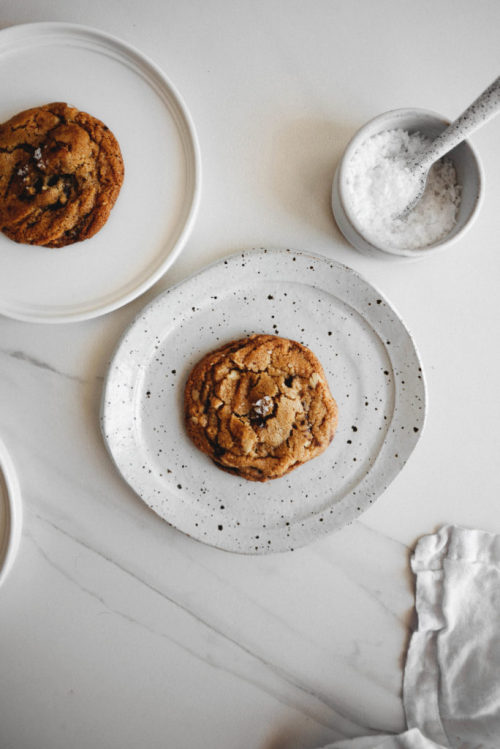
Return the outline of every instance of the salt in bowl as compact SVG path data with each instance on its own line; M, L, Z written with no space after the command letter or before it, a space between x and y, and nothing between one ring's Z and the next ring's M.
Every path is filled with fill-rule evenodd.
M375 244L373 239L369 239L365 228L361 225L351 210L347 185L347 177L350 160L355 152L367 139L384 131L401 129L411 134L418 133L430 139L436 138L448 125L449 121L434 112L420 109L398 109L381 114L364 125L351 139L335 172L332 191L332 208L337 225L347 240L359 251L369 255L387 259L398 257L413 258L422 258L449 247L454 242L463 236L478 215L484 192L484 175L481 163L476 152L469 142L464 141L446 155L455 165L458 183L462 186L461 202L458 209L456 222L450 232L435 243L415 249L391 247L387 245Z

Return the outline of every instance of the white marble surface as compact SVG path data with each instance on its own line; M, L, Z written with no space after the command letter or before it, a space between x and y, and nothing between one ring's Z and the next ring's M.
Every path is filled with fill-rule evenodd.
M0 749L170 748L175 749L311 749L343 736L404 729L400 671L413 618L413 583L407 559L417 538L446 521L500 532L498 455L500 412L498 385L500 322L498 295L499 272L500 119L472 136L486 169L487 191L481 214L471 231L448 253L414 264L363 258L345 243L335 225L329 208L331 179L339 156L355 129L379 112L402 106L421 106L454 117L498 74L500 6L495 0L447 0L412 3L402 0L230 1L120 0L0 0L0 26L43 20L78 21L110 32L137 46L161 65L184 96L197 127L203 159L203 193L198 219L186 248L167 276L142 298L104 318L71 325L33 325L0 318L0 431L18 471L24 505L24 531L17 560L0 593ZM306 249L346 263L365 275L396 307L415 337L427 374L429 409L426 429L408 465L375 505L355 524L297 552L263 557L234 556L188 539L147 510L117 474L104 447L98 427L99 401L107 362L123 329L152 296L224 254L261 245Z

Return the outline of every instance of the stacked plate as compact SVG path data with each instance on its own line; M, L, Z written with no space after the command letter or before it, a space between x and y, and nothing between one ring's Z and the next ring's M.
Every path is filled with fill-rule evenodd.
M0 585L3 583L12 566L19 544L21 534L22 516L20 493L14 466L4 444L0 440Z
M107 123L119 142L125 165L125 180L116 204L105 226L91 239L67 247L62 251L14 243L0 233L0 314L30 322L60 323L84 320L109 312L129 302L152 286L170 267L181 251L192 228L199 202L201 181L199 147L191 117L178 92L160 68L136 49L116 38L100 31L83 26L61 23L37 23L11 27L0 31L0 121L5 122L18 112L54 101L63 101Z

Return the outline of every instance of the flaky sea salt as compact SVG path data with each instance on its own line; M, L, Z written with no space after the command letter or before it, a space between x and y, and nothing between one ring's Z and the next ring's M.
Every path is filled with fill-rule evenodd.
M410 134L401 128L385 131L369 138L355 151L347 166L346 179L346 195L352 215L357 221L367 239L379 246L398 249L414 249L426 247L444 238L452 229L455 223L461 198L461 190L453 163L449 159L443 158L431 167L424 194L414 210L404 218L395 218L406 206L413 196L414 182L407 164L409 158L425 150L431 141L418 133Z
M45 169L46 166L43 160L42 151L41 147L37 147L34 152L33 155L37 163L38 168L43 169Z
M270 396L266 395L261 398L254 403L252 407L255 413L260 416L266 416L270 414L273 409L273 401Z

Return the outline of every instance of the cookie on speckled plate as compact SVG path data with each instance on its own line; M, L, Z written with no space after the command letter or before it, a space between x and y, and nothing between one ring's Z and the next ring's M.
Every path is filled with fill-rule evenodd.
M90 238L104 225L118 196L124 177L124 165L119 145L114 135L104 123L89 114L59 102L26 110L16 115L0 126L0 231L16 242L56 248Z
M327 448L333 438L337 424L337 407L319 360L307 347L297 342L276 336L261 334L231 342L205 356L193 369L187 381L184 398L186 428L191 439L198 448L212 458L218 467L249 480L262 481L279 478L320 454Z

